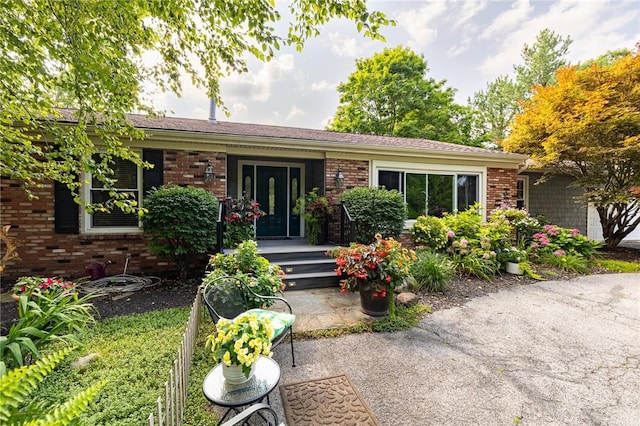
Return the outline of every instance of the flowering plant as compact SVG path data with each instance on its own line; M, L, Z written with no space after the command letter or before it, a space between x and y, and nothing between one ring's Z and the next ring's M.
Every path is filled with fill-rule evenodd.
M220 276L228 275L237 277L246 283L256 293L263 296L273 296L278 292L284 290L286 286L283 281L285 274L279 266L271 263L265 257L258 255L257 243L251 239L240 243L234 253L226 254L219 253L210 257L208 267L211 271L203 280L203 284L206 285ZM265 301L247 293L247 301L251 308L263 308Z
M208 336L206 340L206 347L211 346L214 360L227 366L236 365L241 366L245 376L249 377L252 364L257 361L259 355L271 356L271 340L274 334L273 329L268 318L258 318L256 314L246 313L240 315L233 320L221 319L216 323L216 332Z
M297 198L294 213L302 215L305 221L306 235L310 244L317 244L319 235L322 231L322 226L331 215L333 211L333 207L330 203L327 198L318 194L319 189L315 187L303 197Z
M327 252L328 255L336 260L336 273L341 276L346 276L340 283L342 293L358 291L361 287L366 290L374 289L378 296L385 297L388 289L392 290L401 285L404 279L410 275L410 262L418 259L414 251L402 247L401 243L392 238L383 239L380 234L376 234L374 243L366 244L353 243L348 247L337 247Z
M243 241L254 238L255 232L255 220L267 214L261 210L258 202L250 199L244 194L240 199L228 199L226 206L227 211L224 220L226 226L224 236L224 245L230 248L234 248Z
M53 277L49 277L45 278L32 276L23 276L17 280L12 290L12 293L17 296L24 294L28 295L30 297L34 292L45 295L50 294L56 294L64 292L71 293L75 292L76 287L74 283L70 281L66 281L61 278Z
M592 257L600 246L600 243L586 236L582 235L578 229L569 229L550 224L543 226L543 230L532 235L531 249L541 253L552 253L558 250L564 251L570 254L577 254L587 257Z
M508 247L501 250L497 254L497 259L502 263L508 262L511 263L518 263L523 262L527 260L527 251L523 250L516 247Z

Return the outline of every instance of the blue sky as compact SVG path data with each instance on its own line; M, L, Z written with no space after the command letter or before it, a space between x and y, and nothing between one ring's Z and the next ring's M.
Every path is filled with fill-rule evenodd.
M522 0L514 1L496 1L478 0L434 1L369 1L370 9L381 10L397 22L397 26L382 29L386 42L372 41L358 34L351 21L335 20L322 27L320 36L308 42L303 52L287 49L282 49L270 63L250 61L250 73L231 76L222 81L222 99L232 115L226 117L219 112L217 120L321 129L335 113L339 98L336 87L355 71L355 59L369 57L387 47L407 46L425 58L429 67L428 77L447 81L447 86L456 89L456 101L462 104L499 75L513 74L513 66L521 63L521 51L524 44L533 44L538 33L545 27L573 40L566 58L573 64L597 57L609 50L622 48L633 49L636 42L640 42L640 2L619 0L543 1ZM171 116L207 119L209 108L205 92L185 84L183 96L179 98L169 94L154 97L155 106Z

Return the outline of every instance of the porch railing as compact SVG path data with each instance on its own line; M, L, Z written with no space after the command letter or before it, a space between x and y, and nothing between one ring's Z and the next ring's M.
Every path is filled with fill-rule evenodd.
M169 377L164 386L164 399L161 395L156 402L156 410L148 415L148 426L177 426L182 425L188 392L189 373L198 335L200 324L200 320L202 313L201 305L202 295L201 297L202 288L199 288L192 306L183 338L181 346L177 353L177 358L173 363L173 368L169 370Z
M340 227L340 245L345 246L349 245L352 242L356 242L356 220L352 218L344 201L342 201L341 204Z
M227 203L224 201L219 201L219 208L217 221L216 244L216 253L222 253L224 249L224 233L225 229L224 218L226 215Z

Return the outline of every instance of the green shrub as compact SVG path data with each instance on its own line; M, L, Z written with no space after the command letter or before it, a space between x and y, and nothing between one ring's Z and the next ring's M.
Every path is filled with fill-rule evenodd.
M490 215L488 221L491 223L507 223L513 230L513 235L515 239L514 245L522 246L531 242L532 235L542 230L542 225L538 219L531 217L527 211L523 209L518 209L511 207L501 207L493 210Z
M446 227L454 233L456 237L464 237L468 240L476 237L480 229L482 222L482 218L479 213L479 205L476 204L461 212L457 211L452 214L443 215L442 220Z
M564 271L582 274L589 274L591 271L589 267L589 261L583 255L566 253L561 250L557 250L553 253L545 252L540 255L537 262L560 269Z
M28 364L33 360L41 358L40 350L46 345L55 341L60 341L66 343L78 343L77 334L84 330L87 326L95 321L94 317L95 309L93 305L87 301L95 296L89 295L79 298L77 293L71 289L61 288L49 289L45 292L37 291L21 293L18 299L18 321L10 327L6 336L0 336L0 375L4 373L7 368L13 368Z
M418 216L410 231L415 243L435 250L443 248L448 243L447 228L441 219L433 216Z
M430 292L442 292L446 288L447 284L455 273L455 268L452 262L444 255L439 253L435 253L427 250L421 250L417 252L418 259L411 264L411 273L417 285L418 289L425 289Z
M381 188L360 187L346 190L341 197L353 218L357 221L356 238L357 242L367 244L373 242L377 233L385 237L392 237L396 238L402 233L407 215L403 195L396 190L388 190Z
M146 197L144 207L149 211L142 216L142 222L144 233L149 239L149 248L151 252L162 257L173 258L182 278L186 280L189 262L201 255L208 253L215 247L216 239L216 225L218 213L218 200L210 193L202 189L190 187L164 186L159 189L155 189Z
M228 275L235 276L243 280L256 294L267 296L273 296L285 288L283 281L285 274L278 265L272 264L266 258L258 255L257 244L254 240L248 240L241 243L238 247L235 253L225 254L219 253L211 257L209 263L209 269L212 271L202 280L205 286L220 276ZM263 300L247 295L250 304L252 308L261 308Z

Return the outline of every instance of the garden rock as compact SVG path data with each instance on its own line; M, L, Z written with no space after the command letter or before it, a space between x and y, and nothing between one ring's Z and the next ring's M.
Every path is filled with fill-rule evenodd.
M80 358L71 364L72 367L77 369L82 368L89 364L93 359L100 356L98 353L92 353Z
M417 304L419 300L419 298L416 294L409 292L405 292L398 294L396 297L396 304L408 307Z

